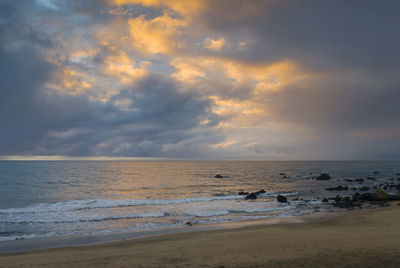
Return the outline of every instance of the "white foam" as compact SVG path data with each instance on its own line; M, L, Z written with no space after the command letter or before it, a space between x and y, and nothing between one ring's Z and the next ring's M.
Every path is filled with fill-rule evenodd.
M82 200L72 200L63 202L49 203L41 203L25 207L19 208L14 208L0 209L0 213L4 214L17 213L29 213L52 212L68 211L77 210L90 209L103 208L124 207L146 205L155 205L174 204L196 202L206 202L224 200L238 200L243 199L243 196L235 195L228 195L224 196L206 196L190 198L178 199L134 199L112 200L104 199Z

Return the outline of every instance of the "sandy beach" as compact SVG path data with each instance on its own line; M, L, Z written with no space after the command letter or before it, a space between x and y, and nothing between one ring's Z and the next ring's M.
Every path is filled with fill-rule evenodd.
M243 227L162 235L101 244L97 245L60 248L18 253L0 254L0 267L357 267L374 267L378 265L385 267L400 267L400 206L393 202L390 207L349 211L341 215L333 217L320 216L306 219L303 223L289 223L270 225L257 225Z

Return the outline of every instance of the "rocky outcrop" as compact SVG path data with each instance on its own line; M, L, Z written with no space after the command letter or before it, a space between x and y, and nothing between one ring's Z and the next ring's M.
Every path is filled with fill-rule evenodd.
M262 189L256 192L248 193L246 196L245 200L251 199L253 200L258 198L256 197L260 194L265 193L265 191L266 190Z
M340 185L336 187L329 187L325 189L328 191L342 191L346 190L347 191L349 189L347 185L346 186L342 186Z
M215 178L223 178L223 176L219 174L215 175Z
M315 179L320 180L330 180L331 178L331 176L330 175L326 173L323 173Z
M389 195L381 188L379 188L376 192L372 193L365 193L361 194L357 192L351 197L341 197L338 195L335 197L333 205L336 207L342 208L346 208L361 207L363 203L368 202L378 204L384 204L388 201L392 201L391 200L395 201L400 200L400 195Z
M277 197L277 201L281 203L287 203L288 202L286 197L282 195L278 195Z

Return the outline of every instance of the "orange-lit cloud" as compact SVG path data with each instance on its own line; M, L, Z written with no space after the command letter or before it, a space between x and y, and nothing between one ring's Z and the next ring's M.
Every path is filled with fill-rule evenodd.
M71 69L66 68L62 70L53 74L53 79L47 83L47 87L62 93L70 95L76 95L81 94L91 88L92 88L92 84L86 81L84 74L83 74Z
M173 18L166 14L165 15L149 20L148 21L144 15L131 19L129 19L130 31L133 41L133 46L143 52L148 54L169 53L183 46L183 43L179 40L181 35L181 29L186 25L185 21Z
M146 61L141 62L138 64L133 60L124 52L119 50L113 46L109 46L109 48L113 53L106 57L104 64L102 68L102 73L109 76L114 77L120 80L124 84L128 84L133 82L133 81L142 77L148 73L148 67L150 64L150 62Z
M191 13L198 12L204 9L207 1L201 0L183 0L179 1L173 0L174 1L166 0L111 0L111 3L115 5L124 5L133 4L142 5L148 7L157 7L171 10L177 12L182 15L193 14Z
M215 40L213 39L207 38L203 43L204 48L206 48L213 51L221 51L223 47L227 45L227 42L225 38L220 38Z

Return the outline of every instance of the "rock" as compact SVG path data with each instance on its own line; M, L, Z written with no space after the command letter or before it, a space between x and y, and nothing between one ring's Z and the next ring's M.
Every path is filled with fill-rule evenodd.
M330 187L325 189L328 191L339 191L348 190L348 186L344 186L344 187L340 185L336 187Z
M249 193L250 192L245 192L241 191L237 193L239 194L237 195L248 195Z
M396 173L397 176L400 176L400 173Z
M332 204L336 207L343 208L352 208L356 206L356 205L350 197L346 197L344 198L340 198L336 199L334 203Z
M330 201L326 198L325 198L321 201L325 203L328 202Z
M245 200L252 199L252 200L257 199L257 194L255 193L250 193L246 195Z
M279 173L280 176L285 176L287 174L283 173Z
M262 189L256 192L248 193L246 196L245 200L251 199L255 200L253 199L257 199L257 196L260 194L265 193L265 191L266 190Z
M363 183L365 180L362 178L358 178L353 180L356 182Z
M371 194L371 200L374 201L385 201L385 202L389 200L389 195L384 191L382 190L384 189L379 188L376 192Z
M187 224L185 225L191 226L194 224L190 221L189 221L185 223Z
M215 178L223 178L223 176L219 174L215 175Z
M315 179L320 180L330 180L331 178L329 174L323 173Z
M377 171L373 171L374 176L375 175L380 173Z
M289 176L283 176L282 178L286 179L287 178L292 178Z
M366 186L363 186L358 189L361 191L369 191L370 187Z
M277 197L277 201L281 203L287 203L288 202L286 197L282 195L278 195Z
M396 184L393 184L389 185L390 190L391 189L395 189L400 190L400 184L394 185Z
M376 178L372 177L366 177L367 180L371 180L376 181Z
M400 194L396 194L398 195L389 195L389 201L400 201Z
M353 180L351 179L344 179L344 181L349 182L353 182Z

